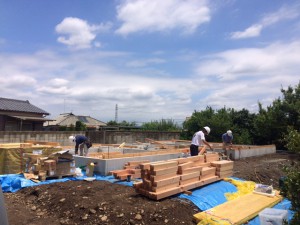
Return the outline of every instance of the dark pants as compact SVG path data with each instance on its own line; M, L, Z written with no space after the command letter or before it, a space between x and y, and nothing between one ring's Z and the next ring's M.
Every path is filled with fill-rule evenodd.
M190 146L190 155L193 156L197 156L199 152L199 146L192 144Z

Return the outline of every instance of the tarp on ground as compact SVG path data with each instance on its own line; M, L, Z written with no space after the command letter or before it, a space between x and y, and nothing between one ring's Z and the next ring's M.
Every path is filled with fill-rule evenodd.
M202 211L210 209L227 201L224 193L232 193L237 191L236 186L228 182L223 181L219 181L193 190L191 195L181 194L177 196L183 199L187 199L194 203ZM0 175L0 182L4 193L5 192L16 192L23 188L41 185L59 182L64 182L72 180L74 181L79 180L83 180L87 176L75 177L68 177L60 179L52 179L36 183L30 180L24 178L23 174L9 174L7 175ZM95 175L96 180L100 180L107 181L113 183L117 183L128 186L132 186L134 182L121 181L116 179L112 176L107 176ZM284 199L284 200L273 207L273 208L282 209L288 210L288 217L290 221L294 213L290 210L291 204L290 200ZM259 218L258 216L247 223L250 225L260 225Z
M3 192L16 192L21 189L24 188L28 187L41 185L59 182L64 182L72 180L74 181L79 180L85 180L83 179L87 177L86 176L74 177L67 177L60 179L49 179L45 181L42 181L37 183L31 180L25 178L23 174L8 174L6 175L0 175L0 181L2 188ZM95 175L96 180L103 180L108 181L114 183L120 183L124 185L133 186L132 182L121 181L116 179L112 176L107 176Z

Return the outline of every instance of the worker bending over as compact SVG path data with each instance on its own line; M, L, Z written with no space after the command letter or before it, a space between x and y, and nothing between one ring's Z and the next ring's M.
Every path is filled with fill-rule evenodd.
M207 145L211 150L213 150L211 146L205 139L205 135L207 135L210 133L210 129L208 126L204 126L203 129L197 132L193 135L192 142L190 146L190 154L191 156L195 156L199 154L199 147L202 147L200 151L200 155L202 155L206 150L206 148ZM205 144L206 146L204 146L202 145Z
M222 135L222 139L223 145L224 154L228 156L228 152L227 151L231 149L232 145L233 135L231 130L228 130L227 132Z
M77 135L75 136L70 136L69 139L71 142L75 142L75 155L78 155L78 148L80 151L80 156L87 156L88 152L88 150L92 145L91 141L85 136L83 135Z

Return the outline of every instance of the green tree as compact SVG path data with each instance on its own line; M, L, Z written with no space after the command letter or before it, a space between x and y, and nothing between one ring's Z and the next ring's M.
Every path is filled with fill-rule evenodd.
M119 123L115 121L112 120L106 123L108 124L106 125L111 126L136 126L136 122L128 122L124 120L123 121Z
M284 136L285 146L288 150L296 153L300 153L300 132L299 132L291 127L290 125L288 128L288 133L285 135Z
M295 213L292 220L291 220L289 224L292 225L296 225L300 224L300 166L299 161L297 162L292 162L292 165L284 167L284 172L286 173L286 177L284 177L284 181L282 186L281 187L281 193L282 195L290 200L292 204L292 208L295 212ZM294 127L289 126L288 128L288 132L284 137L286 144L287 149L294 152L299 155L298 156L298 160L299 159L300 149L300 133L296 130L292 128Z
M275 99L271 105L266 108L268 109L263 109L261 103L259 103L259 112L254 121L254 129L255 133L253 134L255 142L255 144L275 144L278 149L282 149L285 145L283 137L288 131L288 126L292 126L294 129L299 130L300 126L300 83L294 88L289 86L287 90L281 89L282 94L283 94L282 98Z
M234 109L231 109L230 113L232 120L232 124L233 122L232 128L231 128L234 133L234 143L239 144L253 144L254 140L253 141L254 129L254 123L255 115L254 113L250 113L247 109L243 109L239 111L235 111Z
M210 126L210 124L212 120L212 118L215 112L212 108L208 106L205 110L199 111L197 111L195 110L191 117L186 120L183 124L183 129L184 129L181 135L182 138L187 139L191 139L194 133L200 130L205 126Z
M75 126L75 130L78 131L83 131L87 130L86 125L80 121L76 121Z
M182 129L171 119L162 119L159 121L153 121L145 123L141 126L142 131L143 130L154 131L179 131Z
M119 124L115 121L113 120L109 120L111 121L107 122L107 125L110 126L116 126Z

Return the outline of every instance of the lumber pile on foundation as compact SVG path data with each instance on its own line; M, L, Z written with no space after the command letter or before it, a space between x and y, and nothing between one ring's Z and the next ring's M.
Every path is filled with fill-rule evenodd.
M177 194L214 182L220 180L219 176L216 175L217 168L212 166L210 161L206 162L206 159L211 160L219 157L217 153L210 153L208 157L201 155L185 158L181 158L164 161L155 162L151 163L144 163L140 165L141 171L141 175L142 181L134 184L134 187L137 192L148 197L152 199L157 200ZM216 159L212 162L217 162Z
M111 173L113 175L115 179L124 180L130 179L141 178L141 170L140 165L143 163L149 163L149 160L145 160L141 161L130 161L125 164L122 170L116 170L110 171L110 175Z

